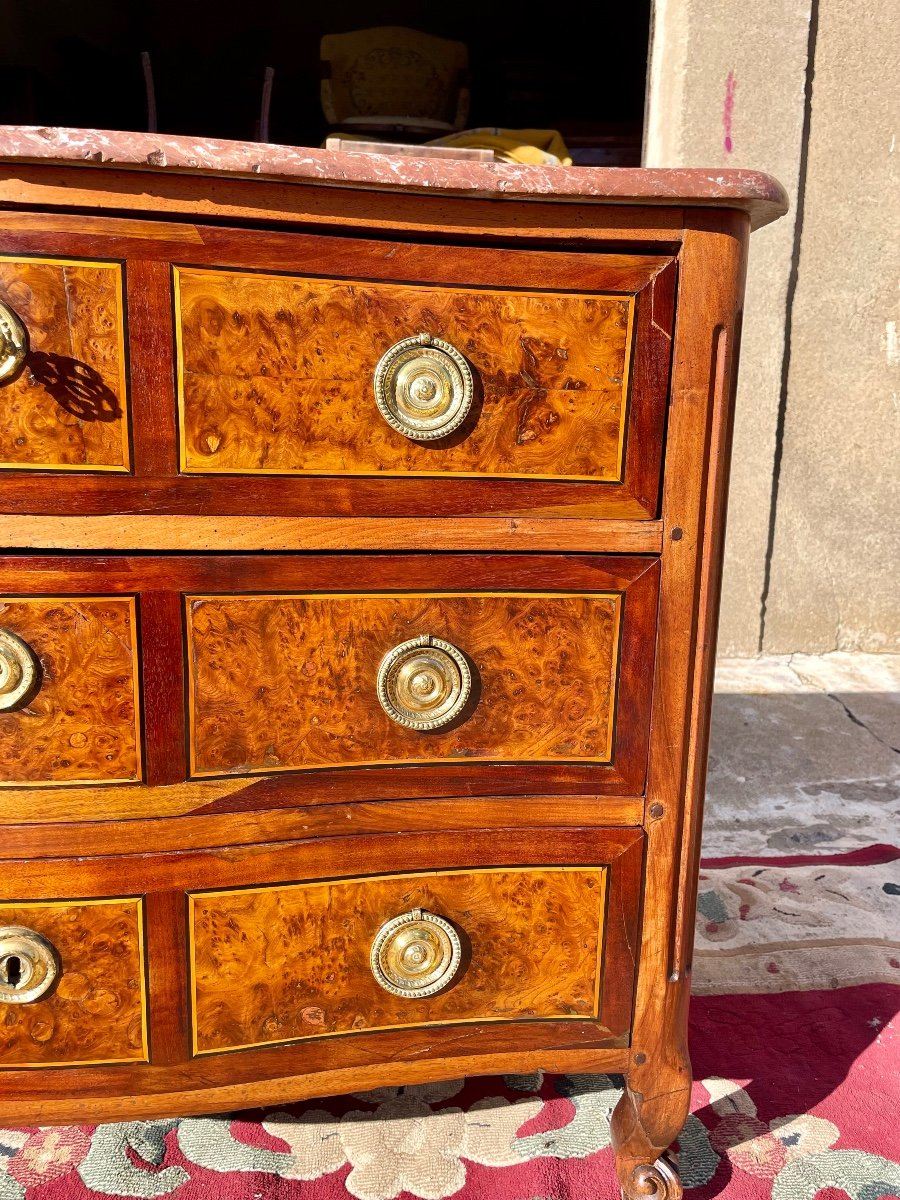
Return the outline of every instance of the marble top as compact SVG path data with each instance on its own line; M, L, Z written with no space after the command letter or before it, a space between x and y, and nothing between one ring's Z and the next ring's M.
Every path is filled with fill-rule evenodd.
M52 127L0 126L0 168L10 160L18 161L92 164L152 172L174 172L205 175L222 174L357 188L475 196L490 199L545 200L581 203L728 207L749 212L754 229L768 223L788 210L787 196L779 182L764 173L734 169L565 167L508 164L347 152L176 135Z

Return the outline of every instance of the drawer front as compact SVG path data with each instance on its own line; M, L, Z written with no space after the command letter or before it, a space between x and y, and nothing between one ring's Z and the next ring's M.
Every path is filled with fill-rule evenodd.
M391 1028L469 1022L599 1018L606 883L604 866L493 869L401 875L198 894L190 896L191 958L195 1053L201 1054L306 1038Z
M141 754L136 605L135 597L101 596L40 597L0 596L0 784L90 783L132 782L141 778Z
M133 898L47 903L0 903L0 1068L147 1061L147 1051L142 900Z
M177 272L176 307L180 340L179 382L182 411L182 468L189 472L294 473L368 475L490 476L621 482L635 303L632 296L513 292L389 285L184 269ZM439 411L427 430L395 428L378 409L374 389L377 363L393 345L424 332L451 344L466 360L474 382L472 406L462 424L452 431L452 401L442 425ZM438 387L428 363L442 363L441 350L411 347L406 356L407 384L397 378L396 390ZM387 379L388 406L395 386Z
M516 1070L525 1056L552 1069L620 1069L627 1060L633 1009L645 842L641 829L577 823L560 796L556 825L532 824L522 807L513 818L463 799L417 823L387 815L391 805L361 805L328 836L311 836L312 808L299 811L278 837L249 836L247 817L234 813L227 823L243 845L199 822L156 822L160 830L97 838L91 850L43 847L35 858L5 861L0 876L0 1067L5 1068L0 1109L12 1125L60 1120L152 1118L327 1093L358 1085L362 1069L373 1086L393 1086L465 1058L468 1070ZM364 815L372 806L382 813L376 830ZM2 998L13 979L19 1003ZM27 1069L72 1064L76 1071ZM41 975L46 960L57 972Z
M677 264L671 254L597 252L482 245L470 246L165 222L0 213L0 239L10 255L0 261L0 299L17 312L31 348L22 367L1 383L0 465L48 471L52 479L9 469L4 477L4 508L15 514L120 516L135 515L538 518L552 516L652 521L658 514L673 333ZM80 471L107 472L84 487ZM125 318L123 286L127 278L130 310Z
M0 330L7 373L0 371L0 468L128 472L129 444L124 326L123 272L120 264L48 258L0 257ZM12 342L19 346L25 360L17 370L9 357Z
M650 557L585 555L269 555L12 556L0 559L0 813L16 821L95 819L187 813L213 805L260 807L338 800L566 793L638 797L645 779L660 564ZM34 807L34 786L43 788L40 814Z
M187 602L192 770L195 775L291 770L329 766L446 761L609 762L612 748L623 602L621 593L551 595L525 592L371 595L189 596ZM433 661L428 647L414 644L430 638L440 644ZM460 689L458 710L447 710L454 686ZM396 669L388 664L392 650L400 656ZM399 722L422 720L423 728ZM468 670L468 699L463 695Z

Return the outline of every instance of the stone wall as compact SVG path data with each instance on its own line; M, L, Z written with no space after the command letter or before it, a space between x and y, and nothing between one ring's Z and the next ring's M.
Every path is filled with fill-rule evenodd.
M900 209L897 83L900 73L900 6L883 0L766 0L748 6L728 0L657 0L651 54L645 157L646 166L736 166L764 169L777 176L792 194L791 214L753 237L737 413L720 642L722 655L849 650L887 651L900 648L900 311Z

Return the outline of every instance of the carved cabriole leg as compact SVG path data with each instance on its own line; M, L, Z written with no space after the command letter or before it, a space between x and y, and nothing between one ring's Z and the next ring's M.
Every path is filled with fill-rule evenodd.
M667 1148L679 1135L689 1112L691 1073L687 1050L687 1017L718 601L740 306L748 226L738 214L692 212L687 218L680 256L681 293L703 298L677 314L662 512L664 535L651 746L645 801L646 842L644 911L627 1087L611 1119L618 1179L625 1199L681 1200L682 1184ZM691 447L704 442L710 446L705 472L679 469L691 460ZM684 617L694 613L694 628Z
M689 1112L691 1088L691 1071L686 1052L670 1054L663 1061L648 1059L643 1065L632 1067L626 1078L626 1088L613 1114L611 1129L618 1178L624 1200L652 1197L662 1200L680 1200L683 1191L676 1163L669 1149L681 1131Z

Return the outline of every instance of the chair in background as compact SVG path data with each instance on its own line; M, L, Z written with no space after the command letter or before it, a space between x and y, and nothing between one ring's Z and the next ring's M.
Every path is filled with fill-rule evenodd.
M464 44L402 27L387 26L322 37L320 51L322 108L331 129L359 136L391 134L412 141L429 139L464 128L469 112L468 51Z

